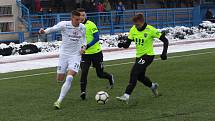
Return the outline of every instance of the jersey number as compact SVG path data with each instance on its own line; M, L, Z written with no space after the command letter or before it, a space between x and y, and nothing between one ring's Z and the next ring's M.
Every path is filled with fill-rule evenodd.
M79 68L79 64L75 63L74 67L77 68Z
M135 38L135 43L136 45L140 45L143 46L144 44L144 39L141 39Z

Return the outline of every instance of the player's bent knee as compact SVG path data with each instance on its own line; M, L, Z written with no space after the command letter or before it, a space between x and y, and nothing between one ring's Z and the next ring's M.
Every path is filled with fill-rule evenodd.
M63 81L65 77L65 74L57 74L57 78L55 78L59 81Z
M72 70L69 70L67 74L67 75L71 75L74 76L78 73Z
M102 70L96 70L96 73L99 78L103 78L104 76L104 71Z

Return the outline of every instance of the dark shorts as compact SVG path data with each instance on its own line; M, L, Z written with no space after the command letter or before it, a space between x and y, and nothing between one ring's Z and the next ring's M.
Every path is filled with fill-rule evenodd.
M104 65L103 64L103 55L102 51L100 52L99 52L95 54L84 54L82 55L82 59L81 63L85 63L85 64L89 65L93 64L93 67L100 66Z
M136 75L137 76L141 75L145 75L146 69L153 61L155 56L153 55L143 55L142 57L138 58L136 58L135 64L134 64L132 69L131 72L132 73Z

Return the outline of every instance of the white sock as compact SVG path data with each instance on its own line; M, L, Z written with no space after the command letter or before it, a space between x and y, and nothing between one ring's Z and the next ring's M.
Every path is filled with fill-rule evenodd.
M151 89L154 89L155 87L155 83L152 83Z
M124 95L128 100L130 96L130 95L125 93Z
M69 90L70 89L73 78L73 76L72 75L68 75L66 78L66 80L63 85L61 89L60 95L58 99L59 102L63 102L62 101Z

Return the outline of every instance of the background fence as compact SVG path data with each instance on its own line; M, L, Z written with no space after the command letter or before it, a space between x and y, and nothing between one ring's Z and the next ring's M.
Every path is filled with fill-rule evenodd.
M87 13L87 18L92 21L95 22L99 29L101 34L112 34L119 33L128 32L130 27L132 26L131 18L136 14L134 13L143 13L145 16L145 21L149 24L153 25L157 28L169 27L180 26L193 26L197 25L201 22L200 11L200 6L196 6L198 7L182 8L172 8L154 9L132 10L127 10L123 12L114 11L108 12L103 12ZM41 27L46 28L50 27L56 24L61 21L68 20L70 20L70 14L68 13L54 14L30 14L29 10L22 4L21 3L17 1L17 5L19 6L20 10L20 15L19 17L23 22L26 26L31 36L37 36L38 31ZM52 39L56 39L59 34L54 33Z

